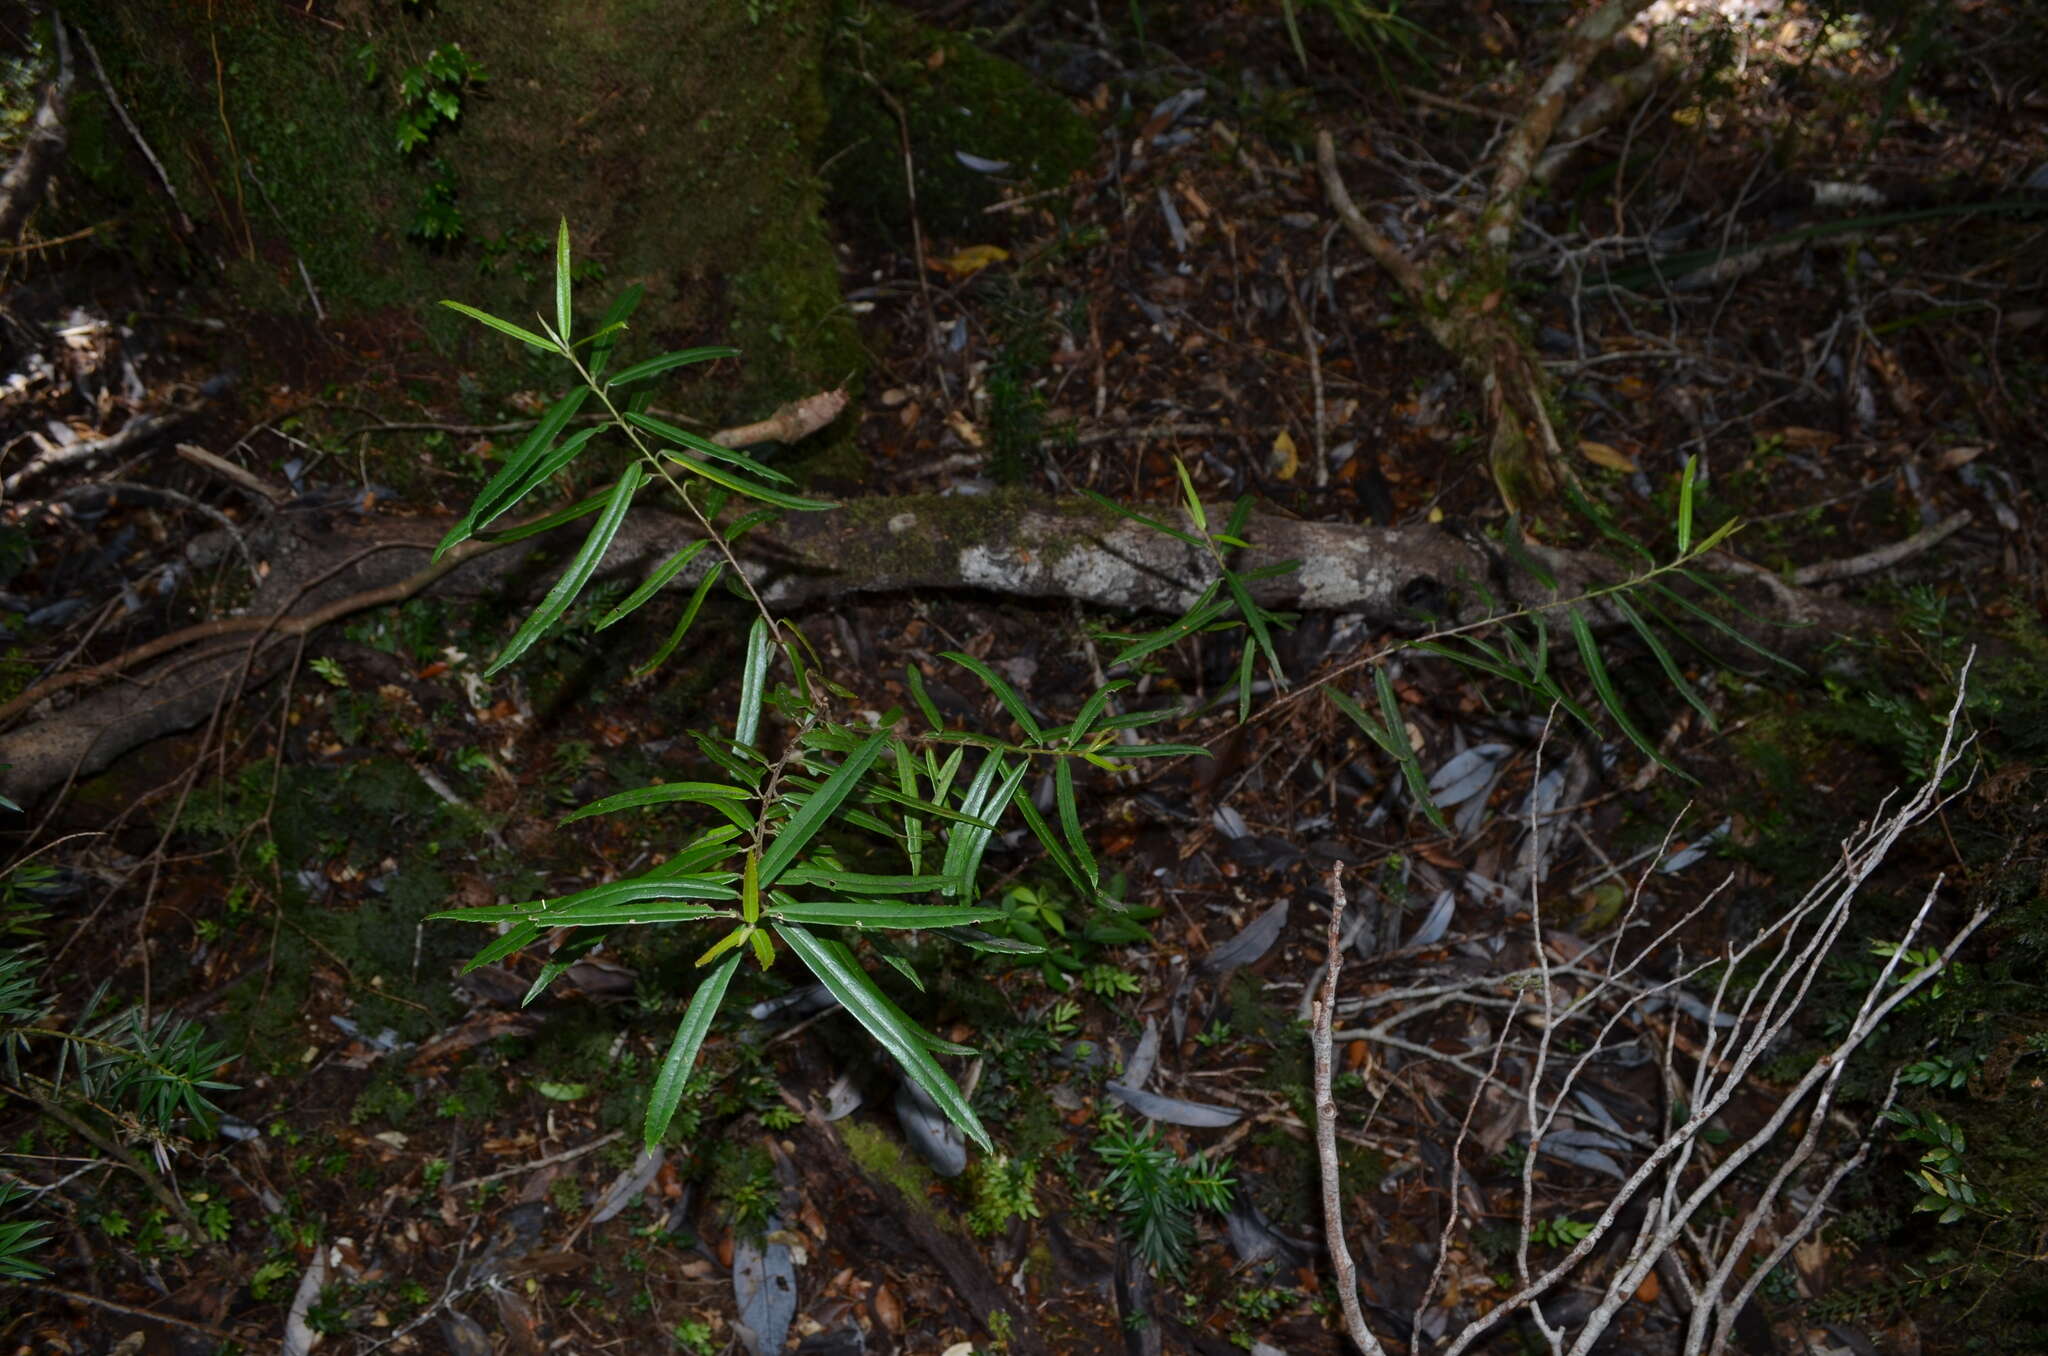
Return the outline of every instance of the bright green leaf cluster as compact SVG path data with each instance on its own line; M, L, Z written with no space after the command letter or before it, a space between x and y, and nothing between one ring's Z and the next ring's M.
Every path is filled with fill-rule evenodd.
M438 547L437 559L475 539L510 541L595 513L597 520L553 587L487 669L496 674L563 619L597 574L643 486L659 479L676 491L704 534L668 557L621 603L595 620L599 629L617 624L711 553L677 626L647 667L669 657L720 580L735 581L757 607L740 672L739 709L730 736L692 732L699 753L726 778L641 786L579 808L563 822L641 810L709 814L717 823L692 831L662 863L638 875L554 898L435 914L500 928L470 965L499 962L557 932L565 933L526 996L529 1002L615 927L704 924L713 930L696 962L702 973L657 1072L642 1133L651 1146L672 1121L728 989L747 956L766 971L786 947L962 1130L986 1148L989 1138L937 1055L973 1053L921 1030L870 975L856 946L867 946L910 983L922 987L915 970L873 934L935 929L979 949L1033 953L1037 948L977 930L1006 912L979 894L980 865L1003 817L1014 807L1069 880L1090 899L1100 894L1100 869L1086 839L1075 780L1076 761L1114 772L1130 758L1200 752L1186 747L1126 745L1129 731L1169 713L1117 714L1110 707L1123 682L1095 694L1069 724L1049 727L1008 683L970 655L946 656L983 680L1023 733L1021 743L947 729L913 670L910 691L930 730L914 737L902 712L886 712L874 727L833 719L828 688L807 668L800 636L760 604L731 549L738 536L779 511L832 508L788 492L789 479L760 461L648 414L649 381L686 365L734 356L728 348L699 348L661 355L604 377L639 296L629 291L590 334L576 340L567 223L557 238L553 317L528 328L453 301L444 304L509 338L562 359L579 379L517 447ZM622 441L631 457L610 488L506 529L496 524L577 461L599 455L607 437ZM1057 828L1017 793L1037 760L1052 762ZM779 757L765 752L761 726L771 706L794 723ZM847 854L898 856L903 869L878 873L848 869ZM727 523L720 514L736 498L762 506Z

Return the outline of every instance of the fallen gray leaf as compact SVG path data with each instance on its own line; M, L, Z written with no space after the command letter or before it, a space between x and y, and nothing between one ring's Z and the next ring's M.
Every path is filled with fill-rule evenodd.
M813 984L794 989L787 993L754 1004L748 1010L750 1017L757 1021L780 1019L793 1022L840 1005L837 999L821 984Z
M789 1247L781 1242L763 1243L743 1232L735 1234L733 1245L733 1283L740 1324L747 1330L741 1339L752 1356L768 1356L782 1351L796 1312L795 1271ZM778 1217L770 1216L765 1232L772 1236L785 1227Z
M1574 1091L1574 1097L1593 1119L1610 1130L1619 1133L1625 1133L1625 1129L1607 1108L1591 1092L1581 1091Z
M862 1105L863 1097L848 1075L842 1073L825 1092L821 1117L828 1122L836 1121L845 1117Z
M967 1164L967 1151L964 1137L923 1090L908 1080L899 1084L893 1103L899 1125L912 1148L942 1177L954 1177L963 1172Z
M1244 1113L1236 1108L1190 1101L1147 1092L1112 1081L1104 1083L1105 1090L1139 1114L1153 1120L1195 1128L1220 1128L1235 1124Z
M589 1220L591 1225L604 1223L619 1214L653 1182L666 1160L666 1148L657 1146L642 1151L630 1165L619 1173L602 1195Z
M1715 843L1732 829L1732 820L1725 820L1713 829L1703 834L1682 850L1668 856L1659 863L1657 869L1660 874L1676 874L1704 858Z
M285 1356L308 1356L320 1336L310 1328L307 1316L326 1283L328 1270L326 1245L322 1242L315 1245L311 1259L289 1306L281 1349Z
M1672 994L1672 1001L1682 1012L1700 1022L1718 1027L1733 1027L1740 1021L1735 1013L1716 1010L1712 1005L1681 989Z
M1626 1180L1627 1174L1611 1156L1597 1149L1583 1149L1556 1142L1560 1134L1554 1133L1544 1139L1541 1146L1541 1154L1579 1167L1609 1175L1618 1180Z
M1129 1057L1125 1061L1122 1082L1133 1089L1142 1089L1149 1078L1155 1066L1159 1049L1160 1035L1155 1018L1148 1017L1142 1033Z
M1290 901L1283 900L1268 909L1235 936L1210 951L1198 964L1198 968L1209 973L1219 973L1253 963L1262 957L1280 937L1287 919Z
M1197 85L1183 89L1156 104L1152 112L1150 121L1164 120L1164 126L1169 126L1205 99L1207 91L1205 87Z
M1455 892L1447 887L1438 894L1423 922L1405 945L1410 948L1431 945L1443 937L1447 931L1455 911Z
M1225 838L1233 841L1247 836L1249 829L1242 817L1234 808L1226 805L1218 808L1211 814L1211 822Z
M1190 242L1187 230L1167 188L1163 185L1158 188L1158 200L1169 230L1170 236L1177 253L1185 253Z
M1429 785L1430 798L1443 810L1463 803L1488 788L1500 763L1513 751L1507 744L1488 743L1474 746L1456 755L1443 765L1431 779Z
M965 167L976 172L991 174L1003 172L1011 168L1011 162L986 158L963 151L955 150L956 159Z

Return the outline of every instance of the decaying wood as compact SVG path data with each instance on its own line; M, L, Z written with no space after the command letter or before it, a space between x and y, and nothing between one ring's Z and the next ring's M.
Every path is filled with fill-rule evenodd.
M773 442L789 444L803 440L830 424L845 408L849 397L843 387L832 391L818 393L783 404L767 419L741 426L721 430L711 435L710 440L726 447L743 448Z
M853 1212L855 1221L880 1215L913 1241L941 1271L965 1310L986 1327L994 1314L1007 1314L1009 1322L1006 1350L1029 1356L1046 1356L1048 1350L1032 1311L1015 1290L1001 1283L989 1269L981 1251L964 1236L944 1229L929 1204L909 1199L891 1183L869 1176L856 1164L834 1127L812 1112L796 1130L798 1152L789 1155L815 1201L839 1201L851 1193L872 1195L876 1208Z
M283 512L241 534L269 572L242 615L217 619L148 642L101 664L54 676L0 707L0 723L33 713L33 722L0 736L0 791L21 802L104 768L130 748L207 718L225 683L261 682L283 664L300 638L344 616L418 596L502 600L509 616L546 589L588 528L579 522L507 549L473 540L430 562L447 523L437 518L356 519ZM980 590L1008 598L1069 600L1100 607L1176 615L1195 603L1214 566L1197 548L1092 506L1022 493L978 498L929 495L856 500L831 513L794 513L745 537L739 551L764 600L786 610L860 593ZM1553 595L1525 572L1505 570L1487 547L1430 525L1385 528L1253 514L1238 567L1246 572L1293 559L1300 568L1254 583L1253 594L1268 607L1356 613L1375 626L1414 631L1425 612L1454 623L1485 616L1477 582L1511 607L1549 603ZM649 510L629 516L605 557L602 576L638 579L695 536L694 526L680 516ZM1759 614L1837 634L1878 620L1861 607L1773 581L1747 586ZM1568 598L1615 581L1618 567L1599 554L1529 546ZM201 563L233 548L221 533L197 540L187 552ZM1796 649L1802 632L1771 631L1766 643ZM50 704L71 690L105 684L59 710ZM685 570L670 587L688 588L694 576Z

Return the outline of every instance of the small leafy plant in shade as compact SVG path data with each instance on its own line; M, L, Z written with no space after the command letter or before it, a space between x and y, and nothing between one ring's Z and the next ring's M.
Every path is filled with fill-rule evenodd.
M1110 1168L1105 1182L1134 1251L1152 1268L1173 1277L1184 1274L1194 1238L1195 1218L1203 1210L1220 1212L1228 1208L1234 1181L1228 1159L1212 1160L1202 1153L1184 1159L1160 1139L1155 1126L1148 1122L1137 1127L1119 1113L1108 1114L1092 1150Z
M444 305L562 363L574 380L439 544L435 559L452 561L586 518L592 525L558 581L485 671L495 675L550 634L587 590L641 492L660 484L680 503L699 533L593 623L606 630L679 581L692 586L679 622L641 671L663 664L678 648L714 587L729 586L755 611L739 672L739 712L730 731L694 731L691 738L721 779L647 785L580 807L562 821L659 806L711 822L679 827L666 858L650 870L565 896L435 914L503 929L471 962L472 967L505 959L561 928L572 937L553 951L527 995L529 1002L616 928L687 925L705 933L697 982L650 1088L642 1135L651 1147L671 1123L716 1014L743 959L769 969L784 950L794 955L965 1134L987 1149L991 1141L937 1055L973 1053L921 1029L872 978L861 955L864 932L934 930L978 949L1032 953L1035 947L978 930L1005 913L977 889L981 861L1005 814L1015 811L1080 898L1100 899L1103 879L1082 828L1072 766L1079 760L1114 772L1129 758L1199 753L1188 746L1119 744L1123 731L1158 721L1168 713L1111 714L1109 702L1128 682L1111 683L1090 697L1070 723L1047 726L1010 685L975 657L945 655L984 683L1021 733L1018 740L947 728L914 667L905 675L923 730L900 708L866 720L844 713L854 697L813 672L801 633L774 614L751 584L736 548L744 534L780 512L827 512L834 504L793 494L791 480L767 464L650 415L655 378L688 365L734 358L731 348L672 351L620 369L612 361L642 292L629 288L588 334L575 334L567 221L557 230L553 316L531 329L450 300ZM507 516L578 460L615 469L616 479L594 495L520 521ZM1034 764L1051 761L1055 795L1051 820L1018 793ZM788 725L774 755L762 724L772 710ZM880 955L914 985L921 977L901 955ZM853 862L893 865L894 870L854 870Z
M979 1160L968 1170L971 1201L967 1217L968 1226L977 1236L987 1237L1003 1231L1014 1218L1035 1219L1041 1217L1036 1198L1037 1165L1002 1154L995 1154Z
M207 1094L232 1088L214 1076L228 1060L223 1046L208 1041L198 1024L165 1014L146 1019L139 1009L109 1005L109 983L103 983L66 1026L59 1027L37 982L43 961L33 946L0 949L0 1065L10 1089L55 1126L86 1138L154 1183L144 1157L130 1153L120 1142L137 1136L151 1140L165 1153L173 1134L185 1126L210 1136L220 1112ZM46 1273L30 1256L46 1239L39 1221L10 1219L0 1224L0 1278L29 1279ZM177 1197L165 1195L178 1208L186 1247L225 1228L218 1209L204 1219ZM21 1183L0 1178L0 1218L13 1212L29 1195Z
M1917 1168L1906 1173L1907 1180L1920 1194L1913 1211L1936 1214L1939 1224L1954 1224L1972 1215L1985 1219L2001 1218L2011 1209L1997 1197L1980 1192L1970 1181L1964 1160L1967 1140L1961 1128L1937 1112L1894 1107L1885 1110L1884 1117L1899 1127L1898 1136L1902 1142L1924 1146Z
M404 160L425 163L433 176L423 189L407 234L427 245L448 246L463 239L465 227L457 201L458 190L454 172L444 157L425 155L438 132L460 121L465 100L489 80L484 68L454 43L444 43L422 60L398 72L394 147ZM357 60L365 85L377 85L383 73L382 58L375 45L367 42L356 51Z

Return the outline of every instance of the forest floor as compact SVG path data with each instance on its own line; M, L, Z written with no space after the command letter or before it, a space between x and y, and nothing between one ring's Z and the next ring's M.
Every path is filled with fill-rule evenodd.
M1343 1350L1323 1242L1307 1023L1338 871L1356 907L1338 1085L1345 1198L1372 1312L1438 1335L1516 1284L1517 1248L1561 1258L1674 1114L1655 1051L1706 1041L1704 976L1586 1066L1573 1134L1537 1160L1525 1213L1521 1103L1476 1073L1531 1012L1500 986L1516 966L1603 955L1625 916L1664 936L1653 979L1782 915L1892 787L1912 787L1975 645L1979 783L1901 846L1815 982L1805 1018L1759 1062L1715 1124L1738 1143L1767 1119L1871 982L1873 955L1945 872L1937 939L1986 891L2014 896L1941 995L1901 1014L1844 1082L1842 1114L1864 1126L1899 1064L1922 1070L1904 1104L1969 1127L1985 1208L1947 1228L1914 1211L1917 1147L1882 1138L1818 1233L1761 1286L1745 1350L2023 1350L2048 1311L2036 1278L2048 1175L2026 1128L2048 1117L2040 755L2048 745L2040 501L2048 466L2040 214L1961 210L1980 196L2038 205L2048 103L1951 16L1930 40L1794 11L1748 27L1589 146L1535 208L1511 287L1581 439L1586 488L1641 540L1668 543L1683 466L1697 462L1700 531L1740 518L1734 553L1781 578L1968 517L1931 549L1831 585L1891 610L1898 629L1808 650L1800 668L1685 652L1705 713L1680 698L1652 649L1623 639L1606 660L1623 705L1672 767L1446 658L1406 655L1391 684L1447 828L1421 815L1395 767L1330 702L1287 698L1379 641L1344 616L1302 617L1238 719L1236 640L1198 634L1163 654L1145 695L1191 705L1174 738L1212 753L1083 783L1085 830L1119 903L1087 903L1022 840L990 853L1011 936L1045 941L1043 959L908 947L927 984L897 997L932 1030L979 1053L951 1061L1003 1152L947 1179L911 1144L923 1116L855 1027L781 971L744 976L664 1150L639 1153L640 1116L694 959L663 937L619 938L524 1005L540 956L458 972L479 938L427 911L564 892L646 863L652 820L557 821L592 798L702 770L688 730L730 723L744 642L739 610L714 599L684 667L633 677L664 628L556 631L512 677L476 676L509 627L502 613L417 600L314 634L285 681L240 695L202 730L149 746L33 810L16 846L0 929L37 938L54 1011L73 1021L93 994L201 1024L223 1047L220 1133L159 1137L116 1115L92 1142L14 1098L0 1135L47 1228L47 1279L12 1288L0 1333L24 1352L271 1350L297 1324L335 1351L737 1351L735 1278L793 1277L788 1342L804 1352ZM1502 125L1511 56L1539 38L1496 11L1427 74L1390 49L1394 83L1354 53L1303 78L1278 7L1160 6L1142 37L1051 9L1009 52L1059 87L1103 130L1097 162L1070 186L986 213L987 230L906 240L872 222L840 221L845 287L874 364L852 414L870 493L1094 492L1131 505L1248 495L1299 518L1500 530L1480 398L1330 212L1310 148L1329 129L1385 229L1422 235ZM419 343L416 320L244 332L227 304L103 257L51 253L17 264L10 303L59 347L14 335L5 465L173 403L195 408L177 432L322 514L455 511L543 392L475 418L455 394L471 377ZM144 449L8 496L9 693L217 608L259 561L178 583L189 537L263 510L203 466ZM981 657L1053 720L1094 692L1129 618L987 594L847 600L800 616L827 675L879 710L909 703L912 667L945 717L992 723L998 708L941 650ZM1227 1175L1227 1204L1141 1231L1108 1166L1121 1154L1164 1174ZM1618 1350L1675 1350L1684 1300L1652 1273L1611 1330ZM1737 242L1759 248L1744 271L1645 265L1646 240L1667 260ZM1830 208L1806 188L1817 177L1886 184L1886 203ZM1345 51L1329 7L1303 8L1314 52ZM1476 1221L1433 1276L1450 1196Z

